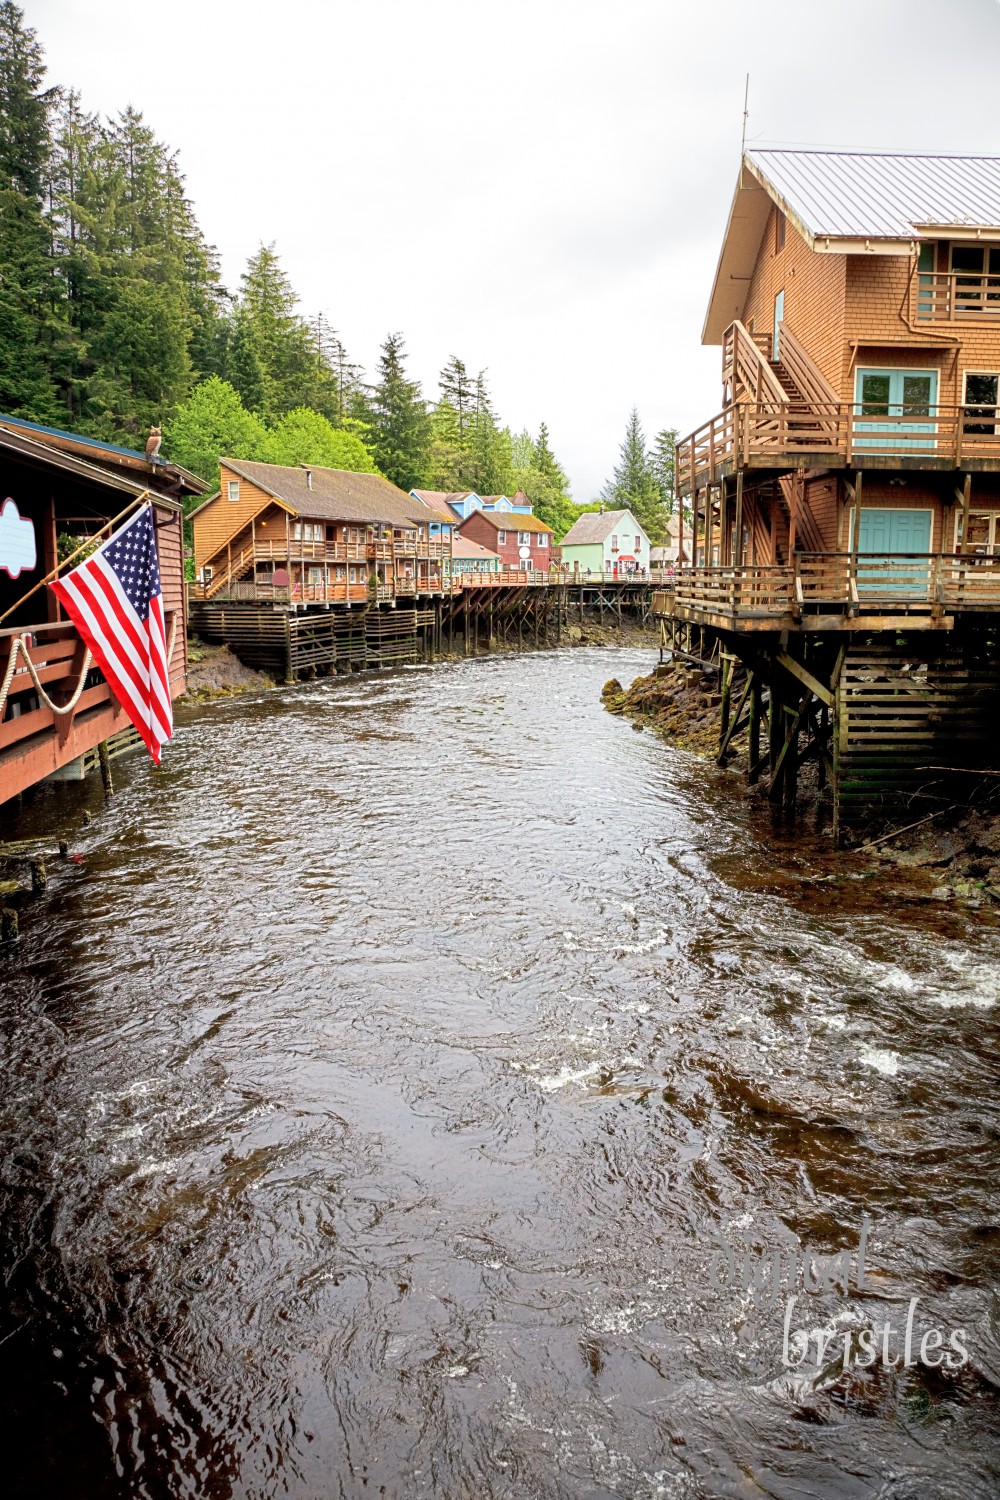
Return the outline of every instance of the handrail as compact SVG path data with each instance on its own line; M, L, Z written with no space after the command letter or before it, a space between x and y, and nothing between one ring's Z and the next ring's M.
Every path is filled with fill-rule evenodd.
M915 321L955 321L967 318L992 319L1000 317L1000 275L954 272L918 272L914 287Z
M680 607L719 614L778 617L810 610L837 608L862 613L880 609L887 604L925 610L974 608L1000 612L1000 556L941 553L830 553L798 553L787 565L701 566L680 569L673 577L674 596Z
M839 394L819 369L786 322L781 321L779 335L780 359L801 395L806 401L835 404L839 402Z
M787 399L783 386L762 351L755 337L740 320L735 320L724 333L723 379L731 385L731 402L743 400L759 401L764 400L782 402Z
M1000 461L1000 421L981 404L969 403L959 406L932 405L908 411L898 404L882 409L856 402L742 402L727 408L677 443L677 479L679 491L685 497L720 479L724 465L744 465L752 459L770 460L774 468L788 467L788 457L808 459L815 455L817 465L852 464L861 456L926 458L943 461L957 468L967 459Z

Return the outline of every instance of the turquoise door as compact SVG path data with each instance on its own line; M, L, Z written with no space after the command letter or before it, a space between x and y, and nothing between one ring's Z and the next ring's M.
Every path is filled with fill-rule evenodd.
M855 435L855 446L891 453L913 449L920 452L932 452L936 445L937 371L922 372L900 369L859 368L856 375Z
M932 516L928 510L879 509L862 507L860 515L858 578L858 592L867 596L879 595L889 598L927 598L929 584L928 562L922 560L930 553ZM861 555L891 556L892 561L866 563ZM912 560L901 559L897 554L917 554Z
M783 289L776 294L774 305L773 336L772 345L772 358L777 361L780 357L780 326L784 316L784 291Z

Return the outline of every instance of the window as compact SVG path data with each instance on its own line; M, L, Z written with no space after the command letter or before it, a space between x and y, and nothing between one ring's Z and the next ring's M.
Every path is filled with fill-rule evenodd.
M238 480L229 480L227 483L227 497L228 501L233 502L239 501L240 495L240 486Z
M995 511L981 511L971 510L969 514L968 531L968 552L973 555L990 556L1000 556L1000 515ZM955 518L955 549L958 550L962 543L962 512L959 508Z
M637 535L636 534L634 542L634 550L637 554L641 549L641 536Z
M324 527L319 523L296 521L292 523L291 534L293 540L305 542L318 542L324 540Z
M775 254L780 253L784 248L786 240L786 218L784 214L780 209L775 209Z
M547 533L538 533L538 546L541 548L547 548L549 539Z
M987 304L993 304L988 308L994 314L1000 310L1000 247L988 247L981 245L953 244L951 248L951 269L954 276L955 313L963 314L976 313L986 309Z
M616 553L619 549L619 542L617 534L613 534L611 538L611 551Z
M531 532L518 532L518 544L522 546L530 546L531 540Z
M995 434L998 429L998 403L1000 399L1000 373L967 371L964 377L964 396L965 418L962 431L968 434Z
M507 539L505 530L499 530L497 538L499 543L505 543Z

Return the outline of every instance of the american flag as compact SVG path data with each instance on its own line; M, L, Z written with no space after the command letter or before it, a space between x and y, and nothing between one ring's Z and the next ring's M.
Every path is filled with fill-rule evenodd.
M138 731L155 762L160 762L160 747L172 735L172 716L163 605L152 506L146 504L78 567L50 585L86 643L112 689Z

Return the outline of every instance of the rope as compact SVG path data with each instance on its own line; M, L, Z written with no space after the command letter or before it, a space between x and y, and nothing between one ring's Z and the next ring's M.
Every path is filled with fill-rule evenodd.
M69 701L63 705L57 705L47 693L29 653L29 649L24 636L17 636L12 639L9 659L0 692L0 721L4 714L8 695L15 672L19 650L23 654L29 675L42 703L59 717L72 713L80 699L92 664L92 655L89 648L85 653L79 681Z
M11 684L16 670L18 654L23 654L29 675L42 703L58 716L66 716L74 710L82 694L93 660L90 650L86 651L78 682L69 702L58 706L47 693L31 657L24 636L17 636L12 639L9 658L0 691L0 721L3 720ZM178 620L181 611L176 609L173 613L167 653L167 666L172 663L177 638Z

